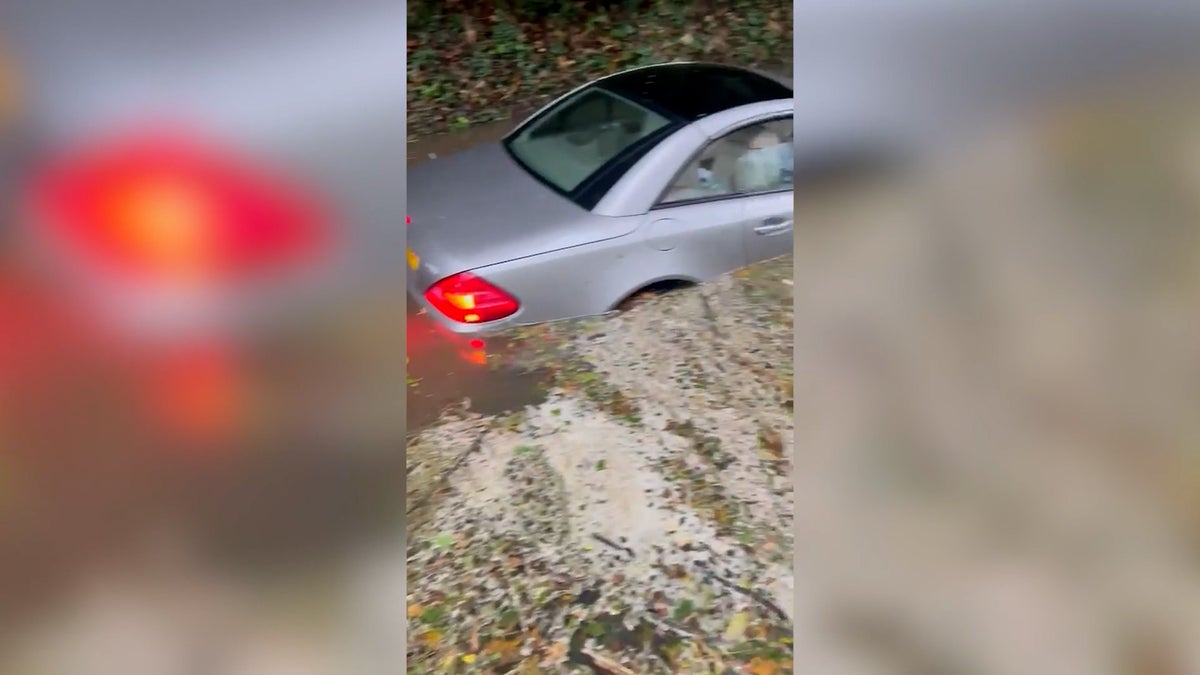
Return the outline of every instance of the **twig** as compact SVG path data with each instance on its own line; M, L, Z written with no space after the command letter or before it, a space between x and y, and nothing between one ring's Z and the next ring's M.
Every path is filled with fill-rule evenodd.
M609 658L600 653L588 648L583 648L580 652L590 658L595 666L620 675L638 675L636 672Z
M450 478L465 462L468 457L480 450L487 431L486 429L479 433L469 448L458 455L449 468L440 475L433 488L413 502L411 506L406 509L406 516L413 513L427 504L438 491L440 487L448 483Z
M697 640L701 639L701 635L685 628L681 626L676 622L658 618L650 614L646 614L643 618L660 629L676 633L678 635Z
M631 561L636 556L633 549L619 544L598 533L593 533L592 537L601 543L628 554Z
M771 600L760 593L749 589L743 588L724 578L710 571L707 573L707 577L714 580L731 589L748 596L756 601L768 609L782 620L786 622L791 622L791 619L784 610Z

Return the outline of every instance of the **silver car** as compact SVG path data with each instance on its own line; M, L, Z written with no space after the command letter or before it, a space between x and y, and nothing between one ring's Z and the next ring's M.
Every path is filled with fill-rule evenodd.
M408 177L409 214L407 232L408 288L410 296L445 327L457 334L479 334L507 327L605 313L641 291L666 284L704 281L745 265L791 252L793 207L792 88L788 81L746 69L705 63L673 63L623 71L572 90L534 114L501 140L411 168Z

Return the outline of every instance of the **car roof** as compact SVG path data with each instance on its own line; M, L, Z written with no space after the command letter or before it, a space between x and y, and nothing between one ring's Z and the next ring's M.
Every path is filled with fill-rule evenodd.
M711 63L691 62L680 62L632 69L611 75L596 82L595 86L620 95L662 112L680 122L690 123L709 115L745 105L767 101L792 98L792 89L782 82L749 69Z

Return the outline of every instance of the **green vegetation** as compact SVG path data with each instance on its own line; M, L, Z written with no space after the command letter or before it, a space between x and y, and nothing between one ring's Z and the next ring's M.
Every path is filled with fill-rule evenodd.
M770 68L790 62L792 35L791 3L783 0L736 0L687 2L662 0L628 0L608 3L579 0L538 0L466 2L454 0L428 0L408 4L408 122L410 135L420 136L452 130L525 112L572 87L623 68L675 60L704 60Z

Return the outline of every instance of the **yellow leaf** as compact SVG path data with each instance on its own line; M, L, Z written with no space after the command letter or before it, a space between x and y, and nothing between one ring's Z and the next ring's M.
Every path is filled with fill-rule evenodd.
M462 656L462 662L469 664L474 663L476 659L476 656L472 654L467 654Z
M422 607L418 604L413 604L408 606L407 613L409 619L416 618L420 615L422 611Z
M427 647L433 648L437 646L440 641L442 635L440 631L435 630L431 630L420 635L421 639Z
M746 612L738 612L729 620L725 634L726 639L733 641L740 640L744 634L748 624L749 618Z

